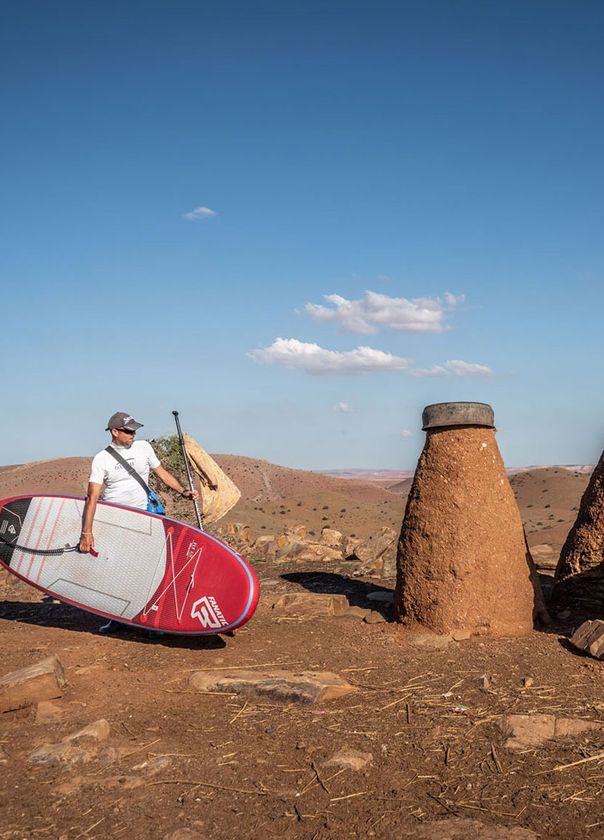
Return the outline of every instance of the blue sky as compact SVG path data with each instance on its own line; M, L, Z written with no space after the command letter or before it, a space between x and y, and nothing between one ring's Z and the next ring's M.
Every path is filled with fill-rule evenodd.
M604 6L598 2L431 0L420 2L173 2L41 3L5 3L0 42L3 123L0 275L4 291L0 353L4 391L0 441L0 464L95 452L105 444L105 420L117 409L134 413L149 437L172 432L172 408L180 409L183 424L209 451L244 454L302 468L413 468L422 445L421 410L428 402L482 400L494 406L499 444L507 464L593 463L602 451L604 418L602 331L603 273Z

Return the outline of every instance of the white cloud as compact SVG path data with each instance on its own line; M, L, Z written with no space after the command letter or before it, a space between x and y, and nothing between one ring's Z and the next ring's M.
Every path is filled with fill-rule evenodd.
M189 212L183 214L183 218L192 221L197 221L207 219L213 217L217 215L216 211L204 206L200 206Z
M270 346L249 352L248 356L261 363L278 365L289 368L302 370L311 375L355 375L388 370L397 370L404 371L415 377L446 376L483 376L493 374L492 369L484 365L457 360L449 360L441 365L435 365L430 368L415 368L412 360L366 346L360 346L350 351L335 351L324 348L317 344L304 342L293 338L287 339L278 337ZM344 412L353 410L347 403L342 402L334 406L334 410Z
M316 320L340 322L345 331L358 334L374 334L383 329L389 329L401 332L431 333L441 333L447 329L445 323L449 310L464 301L464 295L456 296L448 292L442 298L418 298L412 299L392 297L367 290L364 298L357 300L349 300L337 294L331 294L323 297L332 307L309 303L305 305L305 312Z
M353 409L349 403L341 401L334 405L334 411L340 413L353 413Z
M476 363L470 363L460 360L450 360L441 365L435 365L428 369L417 368L409 372L415 377L435 376L475 376L490 375L494 372L487 366Z
M403 438L409 438L413 436L413 432L407 429L403 429L402 431L401 429L400 436Z
M269 347L256 350L247 354L256 360L268 364L275 364L303 370L307 373L316 375L327 374L349 374L353 375L385 370L408 370L412 365L411 360L365 346L360 346L350 351L341 352L325 349L314 343L308 343L293 339L277 338Z

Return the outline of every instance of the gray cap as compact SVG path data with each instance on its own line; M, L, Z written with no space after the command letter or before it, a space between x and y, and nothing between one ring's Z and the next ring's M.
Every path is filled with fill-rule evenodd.
M144 425L134 420L130 414L123 412L115 412L109 419L106 430L117 429L126 429L131 431L135 431Z
M426 431L431 429L467 425L494 428L494 413L492 408L489 404L474 402L451 402L432 404L425 407L422 414L422 429Z

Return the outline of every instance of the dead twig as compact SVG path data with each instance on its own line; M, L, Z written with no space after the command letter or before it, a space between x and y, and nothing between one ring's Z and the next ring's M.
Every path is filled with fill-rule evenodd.
M267 790L259 790L241 789L227 786L223 786L212 783L189 780L175 779L166 779L146 783L148 786L152 786L164 784L181 784L192 785L196 787L207 787L212 789L245 794L266 796L271 795L276 795Z
M313 770L320 785L327 794L331 796L331 792L322 778L316 765L314 761L312 761L311 766Z
M331 797L330 802L335 802L344 800L368 794L368 791L361 791L343 796L332 798Z
M247 700L246 700L243 706L235 715L229 722L229 725L233 723L242 714L248 706L249 704Z
M103 817L83 832L80 833L75 839L75 840L79 840L79 838L83 837L88 834L94 828L100 824L105 818L106 817Z
M497 754L494 744L491 743L491 755L497 769L499 773L503 773L503 769L500 761Z
M550 770L541 771L533 775L540 775L552 772L561 771L573 767L598 760L604 759L604 752L590 757L586 758L570 763L562 765L558 765Z
M458 817L458 812L452 808L444 801L438 797L428 792L427 791L427 795L436 802L444 808L449 812Z

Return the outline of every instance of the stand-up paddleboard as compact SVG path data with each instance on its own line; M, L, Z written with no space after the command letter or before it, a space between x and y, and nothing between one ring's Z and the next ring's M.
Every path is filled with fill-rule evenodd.
M101 502L97 505L94 522L95 556L77 551L85 499L63 496L16 496L0 502L0 563L16 576L53 597L99 615L144 628L189 635L209 635L233 630L248 621L255 611L259 596L258 582L254 572L244 559L220 540L184 523L136 509Z

